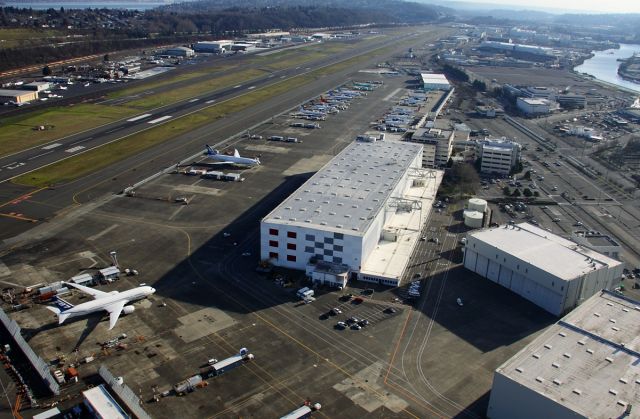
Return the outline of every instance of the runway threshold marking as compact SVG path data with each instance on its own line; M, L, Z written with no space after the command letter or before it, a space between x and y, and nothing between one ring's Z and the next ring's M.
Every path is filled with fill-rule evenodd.
M215 99L211 99L213 100L209 100L204 103L209 104L216 102L215 101L217 100Z
M234 90L235 89L242 87L241 83L240 85L238 85L234 86Z
M172 116L168 115L161 117L147 122L150 124L153 124L164 121L168 119L172 118Z
M85 148L84 146L77 146L69 149L65 150L66 153L73 153L81 150Z
M256 86L250 86L250 88L249 86L247 90L250 90L255 89Z
M139 115L139 116L128 119L127 118L127 122L134 122L151 116L153 114L142 114L144 115Z
M191 103L195 102L199 100L199 98L194 98L192 99L191 99L187 102Z
M61 143L56 143L40 148L43 150L50 150L54 148L58 147L62 145Z
M44 187L27 193L0 204L0 208L1 208L10 204L16 204L28 199L29 199L35 194L45 189L49 189L46 187Z

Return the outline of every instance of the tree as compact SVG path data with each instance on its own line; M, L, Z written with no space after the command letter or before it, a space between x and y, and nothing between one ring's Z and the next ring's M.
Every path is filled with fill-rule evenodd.
M42 72L43 76L49 76L53 73L52 72L51 68L47 65L43 67Z
M103 61L106 62L110 61L110 57L109 54L105 54L103 57Z
M537 191L534 191L533 193L534 197L539 197L540 195L541 194Z
M514 197L520 197L521 195L520 191L519 189L515 189L512 194L511 196Z
M531 172L530 170L528 171L523 175L522 179L526 180L530 180L531 178Z
M477 79L473 81L472 86L475 89L482 92L486 91L486 83L480 80Z
M523 191L523 195L526 197L530 197L533 196L533 193L529 188L525 188Z
M451 168L453 165L453 160L454 159L450 158L449 159L447 162L446 166L447 168Z
M511 196L512 193L509 187L510 186L505 186L503 189L503 194L506 196Z

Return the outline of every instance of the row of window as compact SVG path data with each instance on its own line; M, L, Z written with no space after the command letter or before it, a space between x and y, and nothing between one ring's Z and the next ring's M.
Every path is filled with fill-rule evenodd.
M296 262L297 259L295 255L287 255L286 258L287 261ZM269 258L272 259L278 259L279 256L277 252L270 252L269 254Z
M329 237L324 237L324 243L329 244L333 244L334 240L344 240L344 234L340 233L334 233L333 238ZM279 230L275 228L269 228L269 235L275 236L279 236ZM287 237L295 239L297 238L297 232L287 231ZM305 240L315 242L315 236L311 234L305 234Z

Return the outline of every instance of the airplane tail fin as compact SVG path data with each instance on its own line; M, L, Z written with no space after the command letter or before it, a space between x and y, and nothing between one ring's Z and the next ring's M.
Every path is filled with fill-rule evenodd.
M68 310L74 307L72 304L61 298L57 296L56 295L55 300L56 308L62 313L67 310Z
M59 322L59 324L61 324L68 318L70 314L68 313L64 313L60 308L52 306L46 306L46 308L53 312L53 313L57 315Z
M218 151L213 149L208 145L206 145L207 153L209 155L214 155L218 154Z
M240 157L240 155L237 149L234 149L234 153L233 156L236 157Z
M259 158L257 156L255 159L258 165L262 164L261 163Z

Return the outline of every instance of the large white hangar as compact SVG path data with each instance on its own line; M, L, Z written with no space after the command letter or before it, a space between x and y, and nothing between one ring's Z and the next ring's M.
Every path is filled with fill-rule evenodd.
M536 304L554 315L559 316L569 311L602 289L610 289L613 283L621 278L623 271L623 263L528 223L514 225L508 225L476 231L468 233L464 251L464 267L505 287Z
M261 258L277 266L304 270L313 281L334 286L344 286L349 277L394 286L399 284L412 251L419 238L422 227L426 221L442 177L442 171L422 168L422 144L377 141L373 142L355 142L349 145L262 220L261 225Z
M518 353L495 370L487 415L491 419L535 419L546 418L563 419L638 418L637 407L640 403L640 370L638 364L640 357L640 303L615 293L603 291L593 296L555 324L549 327Z

